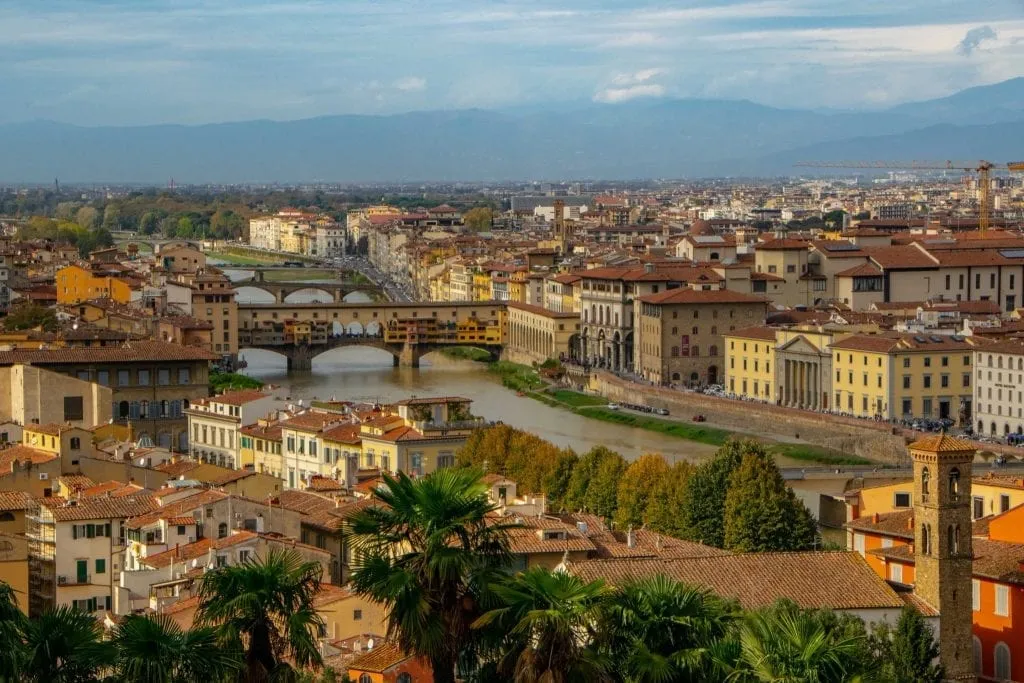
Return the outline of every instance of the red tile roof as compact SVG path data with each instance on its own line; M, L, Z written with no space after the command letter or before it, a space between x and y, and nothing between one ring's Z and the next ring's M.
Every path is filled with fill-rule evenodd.
M15 445L0 451L0 476L4 476L12 473L15 462L22 466L26 463L30 462L33 464L43 464L55 460L59 457L52 453L22 445Z
M766 304L767 300L763 297L726 289L710 290L698 290L682 287L639 297L640 302L659 305L684 304L726 304L755 303Z
M18 349L7 351L0 351L0 366L22 363L41 365L76 363L143 362L166 361L215 361L219 356L200 348L157 341L133 341L117 346L87 347L69 347L57 349L35 350Z

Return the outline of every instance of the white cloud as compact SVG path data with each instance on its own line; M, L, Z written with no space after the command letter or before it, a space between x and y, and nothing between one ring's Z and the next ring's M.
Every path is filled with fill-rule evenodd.
M601 45L603 47L615 48L626 47L642 47L662 44L665 42L662 37L654 33L647 31L635 31L627 33L615 35L604 41Z
M595 94L594 99L595 101L607 103L617 103L643 97L662 97L665 93L665 88L657 84L639 84L625 87L616 87L606 88Z
M650 68L631 73L619 74L613 77L612 84L621 86L625 85L646 83L656 77L665 73L663 69L657 68Z
M408 76L400 79L394 82L393 87L398 90L405 92L419 92L425 90L427 85L426 79L419 77Z

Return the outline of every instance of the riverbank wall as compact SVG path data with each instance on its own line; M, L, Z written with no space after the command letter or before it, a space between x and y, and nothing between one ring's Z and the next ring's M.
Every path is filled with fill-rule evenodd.
M677 418L703 414L713 426L753 434L762 434L769 438L804 442L888 464L904 464L907 458L906 441L901 432L895 432L889 424L810 412L763 403L734 400L692 392L686 392L627 381L607 372L591 371L587 388L613 401L645 405L657 408L666 408Z

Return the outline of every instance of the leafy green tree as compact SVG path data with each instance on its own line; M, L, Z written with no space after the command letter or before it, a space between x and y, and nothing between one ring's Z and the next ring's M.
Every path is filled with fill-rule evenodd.
M660 480L656 482L650 494L647 510L647 526L652 530L678 538L686 538L686 526L681 515L686 506L686 497L688 493L688 480L695 468L689 462L681 461L673 465Z
M487 231L492 227L493 219L493 213L490 207L476 207L466 211L463 215L463 222L468 229L475 231Z
M263 679L269 676L284 675L290 668L286 660L294 661L299 667L320 666L321 659L316 636L323 624L312 603L320 587L322 569L318 563L305 561L295 550L268 552L265 558L255 558L236 565L220 568L205 574L200 585L197 618L199 625L215 627L221 642L228 647L245 653L245 666L250 679Z
M579 460L578 456L570 449L564 449L559 451L549 463L550 467L543 477L543 491L547 496L551 506L556 510L564 509L564 501L573 469Z
M610 520L615 516L617 505L618 484L627 468L626 461L617 453L609 451L598 463L588 486L586 496L586 508L593 513Z
M138 231L144 235L154 235L159 229L160 219L155 211L147 211L141 218L139 222Z
M185 239L191 238L194 236L195 228L192 219L187 216L181 216L177 221L177 226L175 232L175 237Z
M83 206L76 212L75 221L82 229L89 230L99 227L100 217L99 213L93 206Z
M115 203L110 203L105 206L101 227L109 231L118 230L120 227L121 218L120 207Z
M497 670L506 680L540 682L611 681L607 664L592 646L602 617L602 609L610 593L602 581L585 583L575 575L536 567L512 576L491 587L501 606L486 612L474 622L473 629L491 628L500 636L501 644Z
M759 444L748 448L739 467L730 477L724 512L724 545L726 549L745 552L790 551L814 549L819 539L816 523L810 512L785 483L771 456L763 446Z
M884 622L876 627L871 639L875 655L881 664L881 679L889 683L940 683L944 678L942 667L937 663L939 648L933 631L918 610L908 606L904 608L894 629Z
M685 538L717 547L723 547L725 542L724 519L725 501L729 486L729 480L734 470L739 467L745 449L752 447L757 442L733 439L720 447L713 458L699 465L687 480L686 489L680 516L681 522L685 529Z
M97 679L100 672L111 666L115 659L115 652L111 643L103 639L103 629L101 623L91 614L66 605L62 605L36 619L28 620L24 625L23 636L25 656L20 680L32 683L84 683Z
M725 663L726 668L732 668L732 680L780 683L811 681L818 683L846 683L857 680L871 672L865 671L862 656L866 639L864 634L852 635L844 631L832 631L811 613L787 607L781 608L774 607L748 614L739 628L740 658L734 663Z
M23 648L22 635L26 619L19 607L15 590L7 583L0 580L0 681L14 681L19 679L22 663Z
M508 526L488 518L496 508L489 500L478 470L466 468L445 468L416 481L401 472L396 478L385 474L383 484L373 491L376 504L357 512L348 521L348 532L358 559L350 582L355 592L385 606L388 620L388 634L403 648L429 660L437 683L454 683L456 661L475 646L471 625L482 613L489 587L506 569L511 559L508 547Z
M648 521L650 505L658 484L668 476L669 468L663 457L657 454L646 454L629 464L618 483L617 492L617 508L615 514L615 522L621 528L626 528L630 525L640 527Z
M210 220L210 227L213 236L221 239L238 238L242 235L246 222L244 218L230 209L220 208L212 216Z
M116 672L121 680L136 683L204 683L224 680L242 668L244 660L240 651L219 642L216 630L207 626L184 631L167 615L128 615L118 626L113 637L113 642L117 652Z
M8 331L14 331L40 328L44 331L54 331L58 328L55 310L32 303L21 303L13 306L3 321L3 328Z
M658 683L662 681L698 681L713 680L718 673L714 658L716 644L728 635L737 615L733 607L706 591L658 575L624 584L610 599L601 633L605 650L609 652L621 679L633 683Z

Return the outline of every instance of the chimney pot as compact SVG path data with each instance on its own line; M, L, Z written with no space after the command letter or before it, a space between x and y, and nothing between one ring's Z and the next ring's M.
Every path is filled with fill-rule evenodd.
M877 525L880 521L880 515L878 512L874 512L872 516L872 522Z

